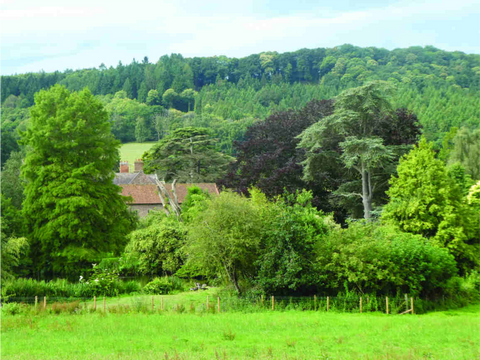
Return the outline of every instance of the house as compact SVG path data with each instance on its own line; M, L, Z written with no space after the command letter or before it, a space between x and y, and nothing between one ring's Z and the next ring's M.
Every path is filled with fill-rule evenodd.
M129 173L129 165L127 161L120 161L120 173L116 173L113 182L121 187L123 196L131 196L134 200L129 205L131 209L137 211L140 217L145 217L150 210L159 209L163 209L163 205L161 201L155 179L155 175L151 175L143 173L143 163L140 159L134 162L134 173ZM188 188L195 185L202 189L207 191L211 194L220 194L215 183L200 183L196 184L176 183L176 191L178 202L181 206L188 192ZM166 185L167 192L171 195L171 186Z

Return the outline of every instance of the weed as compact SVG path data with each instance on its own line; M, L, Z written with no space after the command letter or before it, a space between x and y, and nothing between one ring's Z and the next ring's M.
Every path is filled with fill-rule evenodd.
M227 329L229 330L224 330L223 334L223 338L226 340L233 341L235 338L236 334L231 331L231 329Z
M297 342L298 341L293 339L287 338L286 341L287 346L292 348L295 347L295 346Z

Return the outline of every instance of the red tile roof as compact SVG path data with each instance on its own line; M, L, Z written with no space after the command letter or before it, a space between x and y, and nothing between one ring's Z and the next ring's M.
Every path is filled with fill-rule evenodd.
M122 196L130 196L134 199L132 204L162 204L158 192L157 185L139 185L126 184L120 185L122 188ZM199 187L203 190L207 190L211 194L219 194L216 184L212 183L202 183L198 184L176 184L176 191L179 203L182 204L188 192L188 188L195 185ZM171 191L171 184L164 184L170 196L172 196ZM166 198L165 201L169 201Z

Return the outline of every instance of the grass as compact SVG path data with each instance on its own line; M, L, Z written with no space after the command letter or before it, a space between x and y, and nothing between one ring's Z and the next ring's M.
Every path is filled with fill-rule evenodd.
M135 160L140 159L145 151L149 150L156 142L146 142L144 143L127 143L122 145L120 149L120 159L128 161L130 168L130 172L134 172L134 164Z
M350 314L300 311L246 313L234 312L216 314L190 313L188 301L203 302L207 294L215 295L215 288L207 292L175 295L177 300L185 301L184 312L174 311L147 313L114 314L101 312L81 315L53 314L2 316L2 359L336 359L480 359L480 305L475 305L453 311L437 312L424 315L387 315L379 313ZM112 307L136 301L133 297L107 300ZM174 303L173 297L166 296L168 302Z

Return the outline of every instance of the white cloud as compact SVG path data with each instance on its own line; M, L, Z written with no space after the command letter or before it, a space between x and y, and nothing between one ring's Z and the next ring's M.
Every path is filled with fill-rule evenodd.
M195 2L138 1L134 2L102 1L86 0L71 6L65 6L65 1L43 1L44 6L38 6L38 2L2 1L0 15L2 42L2 67L6 73L44 70L48 71L97 66L102 62L108 65L114 65L120 60L124 63L146 55L154 61L163 54L175 52L188 56L211 56L216 55L243 56L264 51L292 51L305 47L329 47L345 43L361 46L373 46L390 48L429 44L448 50L459 50L480 53L480 33L472 29L459 37L443 24L455 25L461 32L463 19L474 14L480 15L480 6L476 0L430 1L422 3L405 2L359 11L335 11L331 9L317 8L311 11L280 16L268 16L247 10L254 2L241 5L223 3L219 11L214 11L215 2L208 2L204 5L210 11L204 11Z

